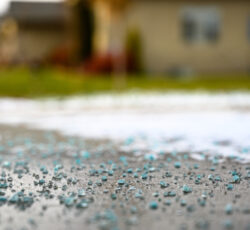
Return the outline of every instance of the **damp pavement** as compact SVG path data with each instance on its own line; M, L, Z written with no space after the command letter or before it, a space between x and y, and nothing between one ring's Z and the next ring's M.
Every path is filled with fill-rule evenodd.
M52 229L56 230L71 229L75 230L84 229L116 230L135 229L235 229L250 230L250 163L241 163L232 158L206 157L201 161L191 158L189 152L163 151L158 156L141 154L133 154L137 151L132 148L124 148L124 144L128 145L131 143L120 143L107 140L97 140L74 136L64 136L54 132L34 130L21 126L7 126L1 125L0 133L0 230Z

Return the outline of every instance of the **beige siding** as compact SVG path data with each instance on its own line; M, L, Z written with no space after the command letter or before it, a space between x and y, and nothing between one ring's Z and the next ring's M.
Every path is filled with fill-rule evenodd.
M198 3L202 5L216 6L220 12L221 18L221 35L219 41L215 44L202 43L200 44L188 44L184 42L181 34L180 15L183 7L197 4L187 4L183 2L149 1L142 2L137 2L131 5L127 12L127 22L126 28L135 27L140 30L143 40L145 62L146 70L154 72L164 72L168 69L177 66L189 67L195 71L206 72L213 71L222 71L226 72L233 71L246 71L250 64L250 42L247 38L247 17L250 16L250 2L243 1L212 3Z
M21 29L18 34L19 44L20 57L19 57L22 61L26 61L41 60L53 51L54 48L58 47L61 43L65 37L64 33L62 31L54 30L54 31L50 29L49 30L45 29L41 30L37 29Z

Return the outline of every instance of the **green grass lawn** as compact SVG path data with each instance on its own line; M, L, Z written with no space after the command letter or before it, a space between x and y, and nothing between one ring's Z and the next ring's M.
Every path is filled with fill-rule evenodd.
M26 68L14 68L10 69L0 69L0 96L15 97L36 97L59 96L64 96L78 94L84 94L106 92L122 92L136 89L139 91L156 91L179 90L197 90L220 91L243 90L250 90L250 76L243 75L205 76L198 76L182 78L173 78L165 76L157 76L143 75L136 76L130 75L126 77L126 83L121 86L117 87L117 81L115 77L107 76L92 76L74 71L55 69L50 69L30 70Z

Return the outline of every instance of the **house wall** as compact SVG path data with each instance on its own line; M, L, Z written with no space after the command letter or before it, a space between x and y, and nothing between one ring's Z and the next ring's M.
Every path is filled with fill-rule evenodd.
M35 28L19 28L18 37L19 55L21 55L17 58L22 61L29 61L42 60L53 51L53 49L57 48L58 46L62 44L63 40L65 40L65 32L62 30L53 29L49 28L41 28L43 29Z
M250 41L247 37L247 19L250 15L250 1L211 1L207 2L197 1L192 4L185 1L134 1L127 11L126 19L123 25L126 31L130 28L136 28L139 30L143 40L143 53L146 70L153 72L166 72L167 70L176 66L183 67L188 67L195 71L204 72L229 72L233 71L244 72L250 69ZM187 44L183 39L181 33L181 12L184 6L198 6L214 6L218 8L221 16L221 30L219 39L216 43L210 44L206 43L194 44Z

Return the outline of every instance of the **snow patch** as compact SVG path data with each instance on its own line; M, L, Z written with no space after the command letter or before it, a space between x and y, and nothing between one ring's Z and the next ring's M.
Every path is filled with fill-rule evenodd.
M69 135L78 135L90 138L107 138L125 143L122 147L124 150L137 152L142 151L146 153L155 153L160 154L164 152L187 152L194 156L198 159L197 154L205 154L212 156L223 155L221 156L235 158L243 162L250 162L250 94L244 93L214 94L200 93L157 93L153 94L130 94L108 95L99 95L67 98L63 100L54 99L40 100L10 99L8 98L0 99L0 123L5 124L17 125L24 124L34 128L49 130L56 130ZM204 159L201 155L200 159Z

